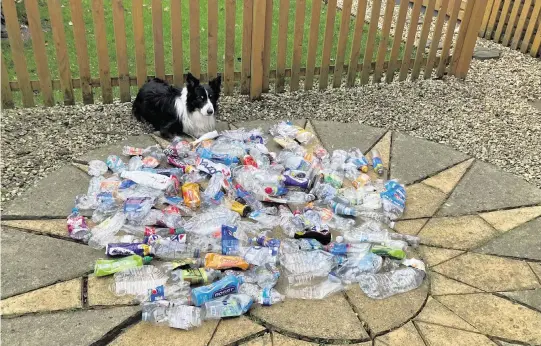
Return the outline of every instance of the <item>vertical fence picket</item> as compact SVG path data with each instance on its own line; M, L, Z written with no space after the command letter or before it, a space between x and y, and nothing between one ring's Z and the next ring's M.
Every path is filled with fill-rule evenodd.
M440 59L436 74L437 77L440 78L444 76L447 66L447 61L449 57L451 45L453 41L455 29L458 17L461 7L461 3L455 0L451 13L450 17L447 24L447 30L444 41L440 57Z
M211 80L217 76L217 60L218 38L218 0L208 0L208 10L207 19L208 27L208 46L207 71L208 79Z
M490 15L484 37L488 39L491 39L495 28L493 27L496 25L496 21L498 17L501 4L502 0L494 0L494 5L493 3L492 11Z
M399 52L402 45L402 40L403 32L405 28L405 24L406 18L409 2L401 1L397 21L394 36L393 44L387 71L386 74L386 82L389 83L393 81L397 63L398 57Z
M424 78L427 79L431 77L438 49L440 42L443 29L444 22L447 15L447 9L449 4L449 0L443 0L441 6L438 10L438 14L433 35L432 40L430 47L428 59L424 71Z
M305 17L306 1L304 0L296 0L296 8L294 30L293 50L292 63L290 85L290 90L295 91L299 89L299 80L302 51L303 38Z
M263 80L264 43L261 38L264 37L266 9L266 0L254 0L253 7L253 17L252 46L251 44L252 51L250 89L250 96L251 100L260 98L262 92Z
M484 14L483 19L481 26L481 28L479 34L480 37L485 37L486 32L488 24L495 1L496 0L489 0L489 5L488 3L487 9Z
M373 83L379 83L381 80L382 71L384 66L385 57L387 52L387 45L389 37L393 16L395 1L393 0L387 0L383 26L382 29L382 36L380 40L378 49L377 58L373 80Z
M225 53L224 76L224 93L227 95L231 95L233 93L234 81L234 63L235 41L235 22L236 0L226 0L225 3L226 18L225 23Z
M378 28L378 22L380 14L381 6L381 0L374 0L372 4L372 10L369 29L364 57L363 62L363 66L361 74L361 85L367 84L369 80L375 45L375 41Z
M90 79L91 77L89 61L87 45L86 32L82 9L81 0L70 0L70 8L72 19L75 45L77 56L77 61L79 68L80 81L82 92L82 96L84 104L93 104L94 102L92 88L90 84Z
M40 84L40 90L43 100L45 106L50 106L54 105L54 100L51 79L48 66L48 58L46 53L44 37L39 12L37 0L25 0L26 13L30 31L32 38L32 43L38 76Z
M56 51L56 59L59 71L61 88L64 96L64 104L68 105L72 105L75 103L69 57L67 51L66 38L64 29L64 25L61 7L59 0L47 0L52 32ZM105 58L108 60L108 54Z
M251 51L253 16L253 0L244 0L243 6L243 28L242 41L241 74L241 79L240 88L241 94L248 94L250 89L250 79L251 55Z
M200 78L201 71L200 54L200 1L189 0L189 22L190 26L189 30L190 34L190 71L196 78Z
M364 23L366 11L367 3L366 1L360 1L358 4L355 24L349 63L348 67L347 78L347 86L352 88L355 84L355 82L357 75L357 70L360 53L361 44L363 35L364 27ZM407 1L402 3L406 3L407 8Z
M330 60L330 56L332 48L333 43L334 27L336 12L337 0L328 0L327 5L327 12L325 30L324 38L320 71L319 84L319 89L322 90L326 89L328 85L328 77Z
M143 0L132 0L132 8L133 26L135 46L136 56L136 67L137 85L141 88L146 81L147 77L146 57L145 38L143 18Z
M503 25L504 26L506 22L506 18L508 14L510 5L511 4L511 0L505 0L498 23L496 30L495 35L493 39L494 41L499 43L501 41L501 37L503 29Z
M533 32L536 26L537 26L537 35L539 35L539 30L541 30L541 29L540 25L537 25L538 18L540 14L541 10L541 0L540 1L536 1L535 6L531 15L527 29L523 39L521 47L521 51L522 53L526 53L528 49Z
M107 35L105 27L105 20L104 15L103 0L92 0L92 11L94 22L94 32L96 40L99 70L100 84L102 95L102 99L103 103L113 103L112 87L111 84L109 60L107 42Z
M172 48L173 79L173 83L179 88L183 83L183 75L184 71L183 64L182 33L182 21L181 0L171 0L171 6L170 10L171 14L171 26Z
M2 108L13 108L14 106L11 88L9 82L9 77L5 61L3 55L0 51L1 74L1 90Z
M460 30L455 50L453 54L453 62L450 69L455 77L463 79L466 77L472 58L474 49L485 8L486 8L487 0L469 0L467 4Z
M533 57L537 57L540 52L541 40L541 27L538 27L537 32L531 47L530 54Z
M264 46L263 69L263 83L262 92L268 92L269 90L270 68L271 66L271 48L272 28L273 0L266 0L266 8L265 27Z
M348 40L349 32L349 27L351 19L352 0L344 0L342 4L342 12L338 42L336 55L335 62L335 67L333 77L333 87L335 88L340 87L342 78L344 64L346 45Z
M516 50L520 42L526 21L528 17L530 7L531 7L532 0L525 0L522 12L519 18L518 24L512 39L511 44L511 49Z
M279 11L279 27L277 45L276 77L275 88L276 92L283 92L285 83L285 76L286 54L288 39L288 26L289 8L290 0L280 0ZM253 23L254 27L259 24L255 20L255 15ZM252 42L254 42L254 37L252 37ZM254 73L252 69L252 78ZM252 58L256 58L253 55Z
M399 75L399 81L404 81L406 78L410 67L411 57L412 52L416 36L420 12L422 4L422 0L416 0L413 6L410 19L410 25L404 51L403 59ZM460 5L460 1L454 1L457 3Z
M308 45L307 58L305 79L304 86L304 90L308 90L312 89L313 85L314 74L316 59L316 55L318 43L319 25L321 14L321 7L322 1L313 1L312 4L310 24L309 40Z
M421 31L421 35L418 42L415 60L414 65L411 76L411 80L415 80L418 79L420 73L421 65L423 61L427 39L431 28L431 24L433 19L433 15L435 7L435 0L431 0L433 1L429 1L428 5L425 10L425 16L423 24Z
M151 6L152 20L152 27L154 46L154 55L155 71L155 75L160 78L165 79L164 47L163 40L163 13L162 9L161 0L152 0Z
M505 31L503 40L502 41L502 45L507 46L508 46L515 26L515 23L517 19L519 8L521 4L521 1L517 1L515 0L512 9L509 19L507 23L507 27Z
M120 92L120 98L122 102L127 102L131 101L129 73L127 47L126 32L125 27L124 8L122 0L113 0L112 7L114 32L115 36L116 56L119 76L118 80Z

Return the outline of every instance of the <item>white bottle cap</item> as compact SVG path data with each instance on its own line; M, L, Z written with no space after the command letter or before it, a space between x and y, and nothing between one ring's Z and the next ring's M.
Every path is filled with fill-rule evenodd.
M344 241L344 237L342 236L337 236L335 240L336 240L337 243L342 243Z

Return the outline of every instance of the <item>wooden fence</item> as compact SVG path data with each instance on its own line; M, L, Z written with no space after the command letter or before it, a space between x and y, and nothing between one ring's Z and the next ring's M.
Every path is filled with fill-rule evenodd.
M523 53L528 53L533 57L538 57L541 53L541 0L489 0L482 23L479 36L509 46L513 49L519 49Z
M402 1L399 7L395 7L395 0L371 0L372 13L367 13L367 0L359 0L357 8L351 16L353 0L343 0L341 9L337 7L337 0L295 0L206 0L207 13L201 13L200 1L190 0L188 6L180 0L169 0L166 13L162 0L91 0L91 10L85 9L81 0L46 0L55 55L47 54L39 8L45 0L24 0L32 44L31 48L22 41L15 0L3 0L2 4L6 21L13 67L16 73L16 80L10 80L4 54L1 60L2 102L4 107L13 107L17 92L24 107L31 107L40 99L45 106L51 106L60 100L69 105L80 99L86 104L94 103L94 92L100 90L102 103L111 103L116 96L125 102L130 101L139 87L150 77L157 76L181 86L187 70L204 80L217 76L220 64L225 94L231 94L237 90L254 100L270 90L272 81L276 93L286 90L312 89L316 80L319 89L326 89L330 83L334 87L384 82L411 80L422 78L440 78L447 73L462 78L466 77L487 0L469 0L463 9L459 0L429 0L423 16L422 11L425 0L416 0L409 15L409 1ZM25 49L33 49L37 80L28 72ZM70 58L66 42L66 32L73 38L77 58ZM207 35L206 71L202 71L202 35ZM145 29L144 14L151 10L151 35ZM107 33L106 12L112 14L114 33ZM84 11L92 11L93 28L82 20ZM223 55L219 54L218 39L220 30L224 31ZM97 53L98 71L92 75L90 63ZM58 70L56 80L49 66L49 60L56 61ZM164 17L170 15L170 33L164 31ZM460 10L463 16L459 31L455 36L456 24ZM240 21L241 40L236 39L235 28ZM128 33L133 40L134 51L128 50ZM171 64L165 64L164 54L172 54ZM148 64L147 59L153 53L154 66ZM147 49L148 40L153 42L153 52ZM111 50L116 51L116 59L109 59ZM207 26L202 29L201 18L206 18ZM225 19L217 13L225 7ZM189 42L181 34L189 30ZM89 44L95 41L95 50L89 51ZM115 65L119 75L112 75L111 70ZM71 15L69 25L65 22L67 13ZM364 20L368 14L371 19L368 25ZM88 37L88 29L93 29L92 37ZM393 29L393 13L397 18ZM242 18L237 14L242 6ZM377 27L381 15L383 24ZM185 64L188 52L189 64Z

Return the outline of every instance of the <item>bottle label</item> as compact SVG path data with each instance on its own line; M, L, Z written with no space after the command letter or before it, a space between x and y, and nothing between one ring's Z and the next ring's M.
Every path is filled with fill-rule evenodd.
M183 281L186 281L191 283L189 284L194 284L205 283L208 281L207 272L203 269L198 268L196 269L190 269L182 270L182 277Z
M163 285L159 285L161 286L157 286L156 288L150 289L150 301L153 302L159 300L164 300L165 298L165 290Z
M238 227L233 227L225 225L222 225L221 231L222 255L237 255L239 252L239 241L234 235Z
M271 292L271 288L264 288L261 295L260 300L261 305L265 306L269 306L272 305Z

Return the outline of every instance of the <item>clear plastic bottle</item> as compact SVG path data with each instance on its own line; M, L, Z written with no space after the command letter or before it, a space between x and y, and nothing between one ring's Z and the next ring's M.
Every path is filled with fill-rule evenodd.
M251 207L253 211L257 211L263 209L263 204L251 193L243 188L241 184L236 184L235 186L235 190L237 197L243 200L247 205Z
M110 286L113 293L119 296L124 295L134 295L138 297L144 297L148 294L149 290L153 289L166 283L168 279L168 276L154 266L148 265L144 265L143 267L131 268L114 274L114 283Z
M253 298L254 302L258 303L264 306L268 306L284 301L285 297L276 290L272 288L262 288L255 284L247 283L243 283L239 289L239 293L248 295Z
M250 156L256 161L258 168L263 169L267 169L270 165L270 161L269 157L256 148L251 148L249 151Z
M330 279L322 282L316 285L307 286L300 288L289 286L286 291L286 295L288 298L299 299L323 299L332 294L343 290L345 288L340 281L336 279Z
M421 285L425 276L425 272L423 271L408 267L409 268L403 268L392 271L375 274L363 274L359 276L360 287L367 296L374 299L384 299L396 294L403 293L415 289Z
M88 226L85 220L84 216L82 216L77 208L73 208L71 214L67 218L67 227L69 236L74 239L81 240L86 240L90 235L90 231Z
M166 325L173 328L188 330L198 327L202 324L201 312L201 308L192 306L172 304L166 301L158 301L150 303L146 303L142 305L142 319L143 321L159 325Z
M384 243L388 243L394 240L403 240L413 247L417 247L420 242L420 238L416 236L394 233L381 229L377 223L373 221L368 221L359 227L344 233L344 237L345 241L354 243L365 242L379 244Z
M329 273L337 264L334 256L327 252L320 250L306 252L302 251L283 254L280 258L280 263L289 273L296 274L315 273L324 275Z
M252 297L246 294L231 294L224 297L205 302L203 305L203 319L207 320L212 319L218 319L243 315L249 310L253 303Z
M284 197L287 201L288 203L295 204L301 204L308 203L315 200L316 197L312 194L300 191L289 191Z
M114 237L124 224L126 219L126 215L122 212L117 212L115 215L107 219L95 227L91 231L91 236L89 240L88 245L96 249L101 249L105 247L109 242L114 242Z
M293 237L295 233L302 231L304 228L298 219L294 219L294 215L288 207L284 205L281 205L277 208L279 209L280 225L285 235L289 237Z

